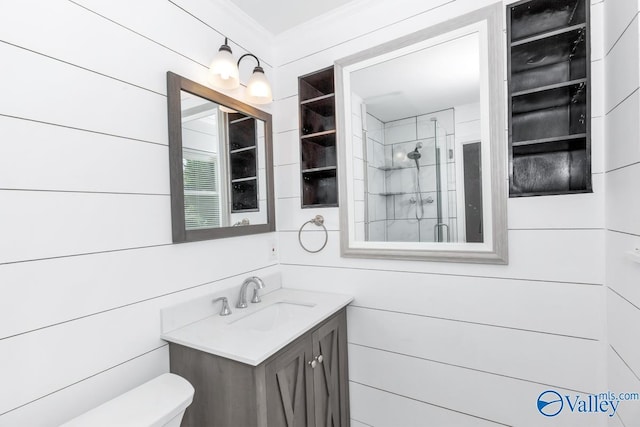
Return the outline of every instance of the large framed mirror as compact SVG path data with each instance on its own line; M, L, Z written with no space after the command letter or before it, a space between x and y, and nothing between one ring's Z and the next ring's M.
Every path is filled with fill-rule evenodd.
M337 109L340 184L341 250L343 256L488 263L507 263L507 185L503 51L502 44L501 3L482 9L336 61Z
M167 80L172 233L174 243L212 239L275 231L272 146L272 119L270 114L168 71Z

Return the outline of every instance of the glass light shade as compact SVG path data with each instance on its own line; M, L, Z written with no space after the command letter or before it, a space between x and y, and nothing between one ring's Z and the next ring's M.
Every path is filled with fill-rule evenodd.
M267 104L272 102L272 90L262 68L258 66L254 68L253 72L247 83L246 94L246 100L251 103L256 104Z
M209 81L216 87L226 89L234 89L238 87L240 83L239 78L239 70L236 62L232 55L231 50L227 45L222 45L211 63L209 70Z

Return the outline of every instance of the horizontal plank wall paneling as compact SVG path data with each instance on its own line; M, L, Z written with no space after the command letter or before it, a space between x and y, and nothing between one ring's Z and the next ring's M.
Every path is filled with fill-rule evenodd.
M540 393L548 389L547 386L526 381L430 361L416 357L353 345L349 345L349 373L351 381L412 399L432 404L505 425L539 427L541 423L535 403ZM557 418L544 420L545 425L564 427L583 427L587 425L598 425L585 422L585 417L575 417L570 412L560 414ZM453 421L445 421L444 425L454 426ZM560 393L569 393L570 391L557 388Z
M333 231L332 224L325 224L329 230L327 249L315 254L309 254L299 246L297 230L303 223L321 211L305 209L300 222L295 231L281 233L281 259L285 264L364 268L378 270L407 271L444 274L445 275L490 277L602 285L604 281L604 231L597 229L576 230L560 229L541 229L513 230L509 231L509 266L423 262L408 261L404 262L386 262L378 260L342 258L339 255L339 232ZM316 232L310 231L300 236L308 247L319 247L324 240L324 233Z
M166 97L162 95L116 80L86 70L15 46L0 43L0 55L13 66L0 69L0 90L4 95L0 101L0 114L50 123L158 143L167 144Z
M55 426L168 370L168 351L160 336L160 309L192 299L232 291L246 276L278 274L277 261L270 259L271 242L277 240L274 234L172 245L170 227L166 85L166 72L170 70L197 81L206 82L207 66L223 40L222 33L240 44L234 46L235 56L250 50L262 59L271 57L270 42L236 24L247 19L228 11L209 18L210 9L193 0L157 1L28 0L0 3L0 53L4 66L0 67L0 171L0 379L0 426ZM267 73L274 73L268 59L263 63ZM229 94L241 98L243 89Z
M441 426L449 425L459 427L495 427L503 424L493 422L424 402L351 381L349 390L351 406L352 427L368 426L393 427L401 426L406 427L422 427L426 425ZM389 411L388 407L395 407L395 411Z
M605 178L607 207L606 212L606 261L608 348L608 389L616 392L640 392L640 286L640 265L632 260L626 253L640 247L640 195L638 191L638 184L640 177L640 132L638 123L640 76L640 26L638 13L640 9L638 2L604 1L605 21L606 118L606 173ZM636 426L640 417L640 401L621 402L617 417L610 425Z
M571 393L596 393L606 389L605 224L605 122L604 3L596 1L591 4L593 167L594 192L590 194L513 199L508 204L509 234L509 266L341 258L340 253L339 209L300 209L299 182L286 182L277 196L277 225L284 286L350 293L356 297L349 311L350 367L353 425L385 426L548 425L604 426L607 419L563 416L551 421L536 411L535 401L542 391L553 388ZM334 64L333 61L493 3L495 1L409 1L399 7L391 1L356 2L276 38L278 83L276 90L277 131L287 146L277 147L282 183L300 166L298 155L292 157L290 133L297 134L297 77ZM305 253L298 241L298 229L316 214L323 214L328 232L328 245L318 254ZM301 237L307 247L321 247L325 234L308 225Z
M0 263L4 263L52 257L156 245L171 243L171 226L169 196L146 195L27 191L0 191L0 205L11 206L15 209L3 209L0 215L0 233L4 236L0 245ZM28 227L15 227L20 223L28 224Z
M141 384L169 370L168 344L156 349L142 354L131 360L127 360L120 364L106 369L80 382L22 406L0 417L0 425L9 427L22 426L36 427L43 426L57 426L79 414L91 409L110 399L131 389L136 384Z
M3 131L3 138L10 143L0 144L0 170L4 171L0 178L0 189L37 190L57 190L85 192L151 194L168 196L168 171L164 164L168 156L168 146L159 144L148 143L130 139L25 120L0 116L0 127ZM28 161L19 161L15 159L28 159ZM52 172L45 174L41 173L48 170Z

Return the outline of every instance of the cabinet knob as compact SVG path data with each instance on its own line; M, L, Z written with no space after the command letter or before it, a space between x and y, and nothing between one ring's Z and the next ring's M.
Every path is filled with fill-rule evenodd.
M311 366L311 368L315 368L317 366L317 362L315 358L314 359L308 362L309 366Z
M322 363L323 361L323 357L322 355L318 355L316 358L316 359L318 363Z

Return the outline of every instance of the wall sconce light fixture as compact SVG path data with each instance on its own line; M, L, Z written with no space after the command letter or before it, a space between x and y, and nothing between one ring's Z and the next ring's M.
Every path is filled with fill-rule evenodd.
M259 60L256 56L250 53L242 55L236 63L233 57L231 49L228 45L228 40L225 36L225 41L212 61L210 68L210 81L215 87L226 89L234 89L240 86L239 73L239 63L247 56L253 57L257 61L257 65L247 83L246 92L246 100L251 103L256 104L267 104L272 102L272 91Z

